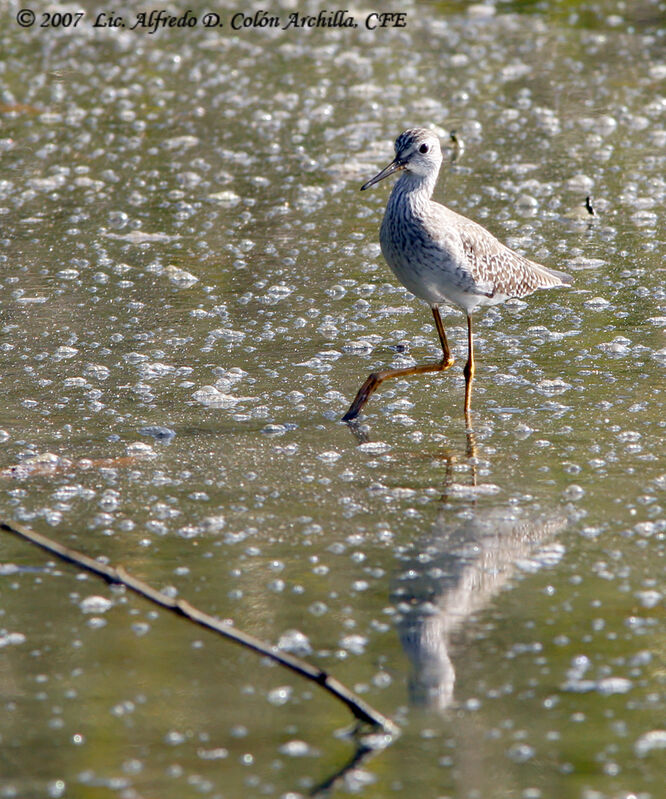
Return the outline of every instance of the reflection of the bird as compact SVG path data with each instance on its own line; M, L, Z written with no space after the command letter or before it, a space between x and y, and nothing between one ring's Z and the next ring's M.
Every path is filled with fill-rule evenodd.
M446 464L445 486L453 481L453 466L460 461L465 460L471 463L472 484L476 485L476 475L475 460L477 453L476 435L471 425L471 413L466 410L465 415L466 431L466 447L463 458L461 453L454 448L445 448L436 456ZM370 438L367 425L361 425L356 419L345 422L359 445L370 443Z
M402 645L411 662L410 697L413 703L443 709L452 702L455 673L449 652L451 636L475 612L484 607L509 579L520 562L535 568L559 558L561 551L556 547L544 547L545 541L566 525L564 516L522 510L516 507L496 507L470 510L468 518L452 517L452 508L445 506L437 519L429 536L404 557L402 572L393 580L392 597L399 611L398 630Z

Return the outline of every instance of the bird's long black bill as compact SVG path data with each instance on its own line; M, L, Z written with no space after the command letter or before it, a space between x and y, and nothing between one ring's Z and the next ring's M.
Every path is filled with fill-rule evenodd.
M361 186L361 191L365 190L374 185L395 172L401 169L403 166L402 162L397 159L395 159L380 172Z

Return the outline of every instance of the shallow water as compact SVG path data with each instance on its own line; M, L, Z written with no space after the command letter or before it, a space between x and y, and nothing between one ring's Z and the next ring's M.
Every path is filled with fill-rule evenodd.
M664 5L606 3L410 4L405 28L359 29L230 29L233 6L220 5L226 27L159 30L92 28L93 6L75 30L20 29L5 3L1 32L0 325L3 336L0 515L117 565L270 642L293 648L343 681L402 727L394 744L345 770L355 754L348 711L292 675L3 534L0 573L0 796L300 796L332 782L332 795L551 798L659 797L663 794L664 704L664 236ZM526 255L572 274L575 286L489 309L476 320L477 370L470 435L462 418L465 317L453 308L442 313L457 362L450 372L388 383L370 401L356 430L339 422L368 371L439 357L430 312L397 285L379 255L378 228L390 186L357 189L392 158L392 140L405 127L429 123L458 132L466 151L443 168L435 198L478 221ZM592 195L597 217L579 214L586 195Z

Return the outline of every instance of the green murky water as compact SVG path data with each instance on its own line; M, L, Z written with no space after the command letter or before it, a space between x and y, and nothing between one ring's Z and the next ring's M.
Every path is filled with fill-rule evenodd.
M224 27L203 28L204 5L191 5L198 26L148 32L125 10L126 28L92 27L100 8L84 2L78 27L60 28L18 27L14 5L2 3L0 75L0 295L2 371L0 515L111 562L270 642L300 651L399 723L403 734L390 746L355 763L347 712L309 684L3 534L0 561L0 797L295 797L330 790L331 795L617 799L661 797L664 784L664 284L665 116L664 3L647 3L411 4L403 28L366 29L366 11L351 10L359 28L232 28L232 15L257 11L219 6ZM459 132L466 152L443 169L435 197L483 224L522 253L573 275L575 287L490 309L477 320L477 363L471 436L462 417L465 317L453 308L443 316L458 364L451 371L387 384L372 398L356 432L338 421L369 371L439 356L429 311L397 285L379 255L378 229L389 188L357 189L392 157L392 141L402 129L424 123ZM589 194L599 215L592 220L576 214ZM286 21L295 8L266 9Z

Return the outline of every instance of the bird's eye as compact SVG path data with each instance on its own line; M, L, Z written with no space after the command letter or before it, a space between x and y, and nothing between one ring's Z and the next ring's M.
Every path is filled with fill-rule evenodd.
M429 146L427 143L423 143L419 148L419 152L424 154L428 152L429 150Z

